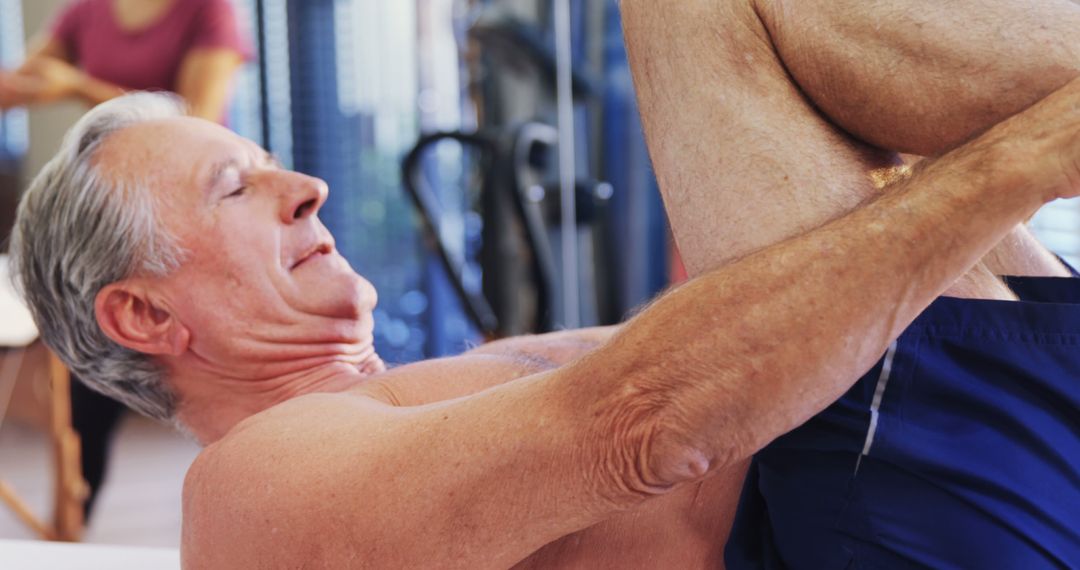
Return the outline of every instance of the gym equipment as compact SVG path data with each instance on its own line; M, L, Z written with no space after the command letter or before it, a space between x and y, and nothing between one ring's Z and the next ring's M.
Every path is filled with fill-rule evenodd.
M555 329L555 295L558 284L558 269L548 236L549 226L558 219L559 211L547 198L558 190L553 183L536 182L549 167L550 155L557 141L557 131L549 125L531 122L509 128L478 132L440 132L423 136L403 160L402 183L418 210L426 243L436 253L469 317L485 337L496 338L529 332L547 332ZM467 285L465 261L454 257L441 229L442 206L423 176L423 157L435 145L448 140L457 142L476 152L483 173L476 204L484 221L482 257L484 267L482 292ZM594 180L579 180L575 185L576 225L590 225L610 195L610 186ZM516 272L505 271L507 266L521 263L520 251L525 251L530 275L526 278L535 292L532 322L525 322L521 293L521 279Z

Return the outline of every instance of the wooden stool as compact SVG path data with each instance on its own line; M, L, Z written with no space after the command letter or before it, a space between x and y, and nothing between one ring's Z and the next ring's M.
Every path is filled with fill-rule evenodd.
M81 474L79 437L72 427L70 391L70 374L64 365L39 342L25 349L15 349L7 357L16 359L15 372L8 377L0 369L0 384L18 381L24 360L35 350L45 351L49 388L48 432L53 450L54 468L54 508L51 526L46 524L34 514L9 484L0 479L0 503L6 504L26 525L42 538L48 540L73 542L80 540L84 529L83 506L87 493L87 486ZM2 422L4 409L0 408L0 422Z

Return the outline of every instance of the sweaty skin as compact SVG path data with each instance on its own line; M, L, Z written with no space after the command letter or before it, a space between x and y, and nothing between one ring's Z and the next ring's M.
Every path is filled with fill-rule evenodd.
M104 170L152 177L161 220L188 252L182 269L166 278L127 280L101 292L98 318L116 342L159 356L182 399L181 417L208 446L191 469L185 488L183 562L189 568L278 567L717 567L739 478L730 476L752 453L828 405L866 371L914 316L1043 202L1077 193L1080 85L1070 85L1042 103L901 179L863 209L839 217L877 192L869 173L895 165L892 157L835 128L785 75L762 11L747 2L624 2L628 36L650 144L677 234L697 278L660 300L618 331L598 330L502 342L457 358L421 363L385 372L369 341L375 292L338 257L316 217L327 191L320 181L277 169L256 146L213 126L192 120L162 121L125 129L105 142L99 160ZM850 10L851 21L875 18L874 5ZM988 113L980 132L1006 116Z

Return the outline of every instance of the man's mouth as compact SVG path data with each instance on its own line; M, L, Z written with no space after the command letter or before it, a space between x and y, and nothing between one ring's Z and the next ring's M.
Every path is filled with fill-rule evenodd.
M297 261L291 266L290 270L294 270L309 261L320 258L324 256L329 255L333 252L334 248L333 243L324 242L314 246L297 259Z

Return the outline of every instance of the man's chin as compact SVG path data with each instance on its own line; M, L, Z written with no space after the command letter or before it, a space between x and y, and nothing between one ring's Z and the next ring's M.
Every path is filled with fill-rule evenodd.
M359 321L369 319L375 304L375 291L370 283L354 272L347 270L324 274L309 283L301 284L301 295L304 303L309 309L311 313L328 318Z

